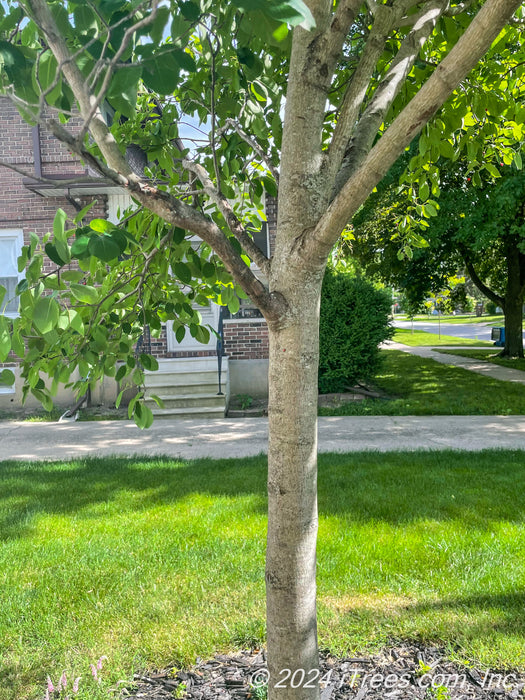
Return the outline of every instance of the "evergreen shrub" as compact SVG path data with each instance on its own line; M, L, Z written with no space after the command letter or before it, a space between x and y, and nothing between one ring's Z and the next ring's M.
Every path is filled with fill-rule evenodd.
M389 324L392 300L389 292L377 288L364 278L335 272L329 268L324 278L321 302L320 325L320 346L319 389L320 393L344 392L357 383L369 381L378 372L380 361L378 344L393 336L393 329Z

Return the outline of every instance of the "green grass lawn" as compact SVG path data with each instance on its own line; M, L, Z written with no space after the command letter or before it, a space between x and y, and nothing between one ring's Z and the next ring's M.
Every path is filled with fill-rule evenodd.
M500 415L525 414L525 387L511 382L506 382L482 376L461 368L441 364L431 359L421 358L402 351L384 350L380 352L382 357L382 367L374 381L375 385L391 399L368 399L346 403L337 408L319 408L319 415Z
M518 358L512 359L499 357L499 349L486 350L482 349L478 350L439 350L437 351L446 354L458 355L481 360L502 366L525 371L525 358Z
M440 320L437 315L419 315L413 318L415 322L429 322L438 324L440 322L450 324L474 324L481 323L495 325L504 325L504 315L497 315L475 316L471 314L467 315L452 315L448 316L442 315ZM406 316L400 315L396 315L395 320L410 320Z
M488 346L494 348L493 342L460 338L456 336L443 335L435 334L417 330L413 332L409 329L396 329L393 338L394 341L410 346L438 346L442 345L463 347L461 346Z
M262 458L191 462L118 458L57 463L0 462L0 699L42 698L46 674L56 679L65 668L68 674L89 676L88 663L107 654L105 677L112 684L145 667L185 666L215 653L264 642L264 556L266 521L266 459ZM458 657L493 666L525 666L525 460L522 451L488 451L478 454L449 452L325 455L320 457L319 482L320 532L318 557L320 644L336 653L364 653L391 640L413 639L448 645Z

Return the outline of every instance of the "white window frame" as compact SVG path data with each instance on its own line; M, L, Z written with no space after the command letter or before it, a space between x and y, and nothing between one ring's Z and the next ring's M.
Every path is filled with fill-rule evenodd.
M17 259L21 253L24 242L23 229L0 229L0 239L12 239L15 246L15 253ZM4 316L11 318L15 318L19 316L18 312L9 312L5 311ZM20 272L17 272L18 282L24 277L24 271ZM0 259L0 277L3 277L1 261ZM6 301L5 298L2 303L2 308L0 308L0 313Z

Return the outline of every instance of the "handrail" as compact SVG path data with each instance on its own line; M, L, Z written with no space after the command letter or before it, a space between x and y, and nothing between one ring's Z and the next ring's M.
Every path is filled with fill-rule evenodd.
M216 346L218 370L218 391L217 395L224 395L222 389L222 359L224 355L224 326L223 322L225 309L228 308L224 306L220 306L217 334L217 342Z

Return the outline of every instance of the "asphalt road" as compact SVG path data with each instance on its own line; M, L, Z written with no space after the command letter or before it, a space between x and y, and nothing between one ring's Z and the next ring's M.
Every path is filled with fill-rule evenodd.
M461 338L487 341L491 341L491 326L482 323L462 324L453 324L433 322L420 322L418 321L413 323L414 330L419 330L435 334L439 334L439 327L440 325L442 335L455 336ZM411 329L413 324L409 321L399 321L395 320L393 323L394 327L401 328Z

